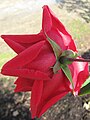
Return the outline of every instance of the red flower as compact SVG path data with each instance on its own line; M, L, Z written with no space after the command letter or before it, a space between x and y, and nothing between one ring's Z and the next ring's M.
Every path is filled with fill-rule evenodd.
M59 100L69 92L73 92L71 84L61 69L55 74L53 73L53 69L51 68L55 65L56 61L56 58L52 48L46 37L45 33L56 43L59 45L62 50L63 51L67 50L71 50L75 52L77 52L74 42L72 38L63 25L56 17L53 13L49 8L48 6L44 6L43 9L43 14L42 29L40 33L39 34L29 35L3 35L1 36L5 41L18 55L4 65L1 72L5 75L13 76L17 76L18 78L15 83L17 85L15 91L16 92L26 91L30 91L32 92L31 97L31 108L32 118L36 117L40 117L44 112ZM70 69L72 75L74 86L74 93L77 95L82 85L88 76L88 64L86 63L73 62L72 64L68 65Z

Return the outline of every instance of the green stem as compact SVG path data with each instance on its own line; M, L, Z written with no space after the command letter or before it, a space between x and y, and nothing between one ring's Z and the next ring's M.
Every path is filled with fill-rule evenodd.
M70 58L66 58L70 61L74 61L79 62L90 62L90 59L80 59Z

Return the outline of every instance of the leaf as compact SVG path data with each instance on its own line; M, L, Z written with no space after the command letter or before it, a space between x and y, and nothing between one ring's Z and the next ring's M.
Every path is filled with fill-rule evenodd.
M65 64L61 64L61 66L60 66L66 76L69 80L72 85L72 89L74 90L74 84L72 78L71 72L67 65Z
M47 39L52 47L56 58L57 61L62 53L62 50L58 44L48 37L48 36L45 32L45 34L47 38Z
M79 95L82 96L88 94L90 94L90 76L84 83L82 86L82 88L80 90Z
M90 94L90 83L88 83L88 84L80 89L79 95L82 96L88 94Z
M84 83L82 86L83 87L90 83L90 76Z
M37 120L41 120L38 118L34 119Z

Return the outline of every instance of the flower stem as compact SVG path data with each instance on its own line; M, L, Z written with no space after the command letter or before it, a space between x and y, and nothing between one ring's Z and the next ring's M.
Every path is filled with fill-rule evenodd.
M90 59L82 59L78 58L80 59L70 58L66 58L70 61L74 61L79 62L90 62Z

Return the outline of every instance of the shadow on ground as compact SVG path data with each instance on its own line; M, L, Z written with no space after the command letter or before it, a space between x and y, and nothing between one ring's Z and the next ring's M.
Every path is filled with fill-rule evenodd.
M44 120L90 120L90 111L85 109L84 107L83 107L86 102L88 103L90 96L90 95L87 95L83 97L79 97L78 95L78 97L74 97L73 95L69 93L68 95L67 95L59 101L55 105L51 107L52 108L48 110L50 111L46 112L47 113L43 116L46 116L46 119Z
M90 49L88 50L82 54L82 57L85 59L90 59ZM90 63L89 65L89 72L90 70Z
M41 120L68 120L66 119L71 120L90 120L90 110L87 110L83 107L85 103L89 104L88 103L90 99L90 95L87 95L83 97L74 97L70 92L69 94L64 97L64 98L59 101L46 112L41 118ZM31 120L31 117L29 109L29 103L28 105L26 104L28 97L28 96L22 99L23 96L20 92L19 94L13 93L9 93L10 91L7 93L1 94L0 97L0 120Z
M31 120L30 109L29 111L30 105L30 93L15 93L14 90L15 86L13 85L14 83L14 78L1 77L0 75L0 120Z
M31 120L31 117L29 109L29 104L27 107L26 102L27 102L26 99L22 100L22 96L24 96L22 94L10 93L10 91L7 93L1 94L0 92L0 120Z
M87 51L82 54L82 57L88 59L90 59L90 49L87 50Z
M73 12L78 13L88 24L90 21L90 0L56 0L56 1L59 5L60 8L64 8L63 7L69 12Z

